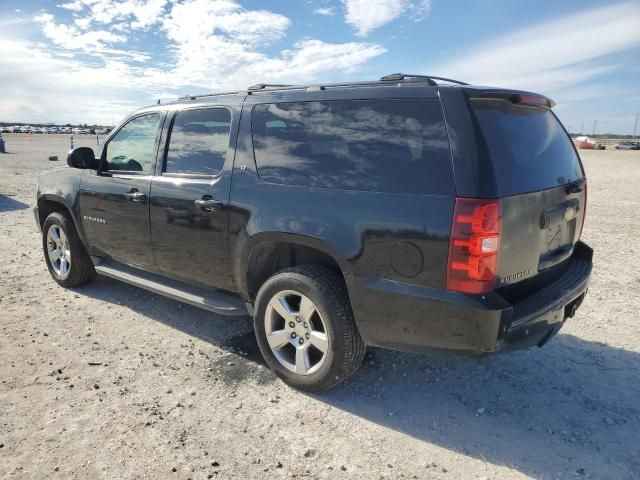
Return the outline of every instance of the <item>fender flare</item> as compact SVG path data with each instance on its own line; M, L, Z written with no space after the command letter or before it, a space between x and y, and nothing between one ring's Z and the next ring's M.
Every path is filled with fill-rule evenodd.
M74 213L74 209L69 205L65 198L55 194L42 194L37 198L38 212L38 217L41 227L46 219L47 218L43 218L40 206L41 206L41 202L47 202L59 204L65 209L71 218L74 224L74 226L85 248L88 247L82 225Z
M253 256L259 246L269 243L279 243L297 245L314 249L326 255L335 261L342 273L346 277L352 275L352 266L340 251L326 241L313 237L301 234L281 232L261 232L253 235L244 242L236 258L239 259L235 262L234 275L234 282L239 293L245 298L249 298L248 274L250 265L253 260Z

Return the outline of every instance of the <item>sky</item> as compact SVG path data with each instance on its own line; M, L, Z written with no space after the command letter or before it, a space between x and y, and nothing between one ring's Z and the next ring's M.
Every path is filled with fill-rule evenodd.
M632 134L636 115L640 110L640 1L548 0L277 0L0 0L0 121L115 124L136 108L183 95L243 89L255 83L307 83L370 80L395 72L438 75L476 84L531 90L552 97L556 102L555 112L571 132L592 132L596 120L596 133Z

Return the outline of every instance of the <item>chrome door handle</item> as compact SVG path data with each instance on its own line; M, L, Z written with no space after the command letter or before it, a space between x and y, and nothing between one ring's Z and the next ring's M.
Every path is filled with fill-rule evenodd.
M212 212L217 209L223 206L223 203L217 200L210 198L205 197L200 199L195 200L194 202L196 206L204 211L208 212Z
M125 193L124 196L128 199L133 202L144 202L146 199L146 195L143 193L136 190L132 190L132 191Z

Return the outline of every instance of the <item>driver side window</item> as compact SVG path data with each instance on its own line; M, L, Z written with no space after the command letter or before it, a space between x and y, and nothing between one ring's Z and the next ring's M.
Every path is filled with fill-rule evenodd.
M152 169L156 152L156 139L159 129L161 116L158 112L134 118L121 128L105 147L105 171L130 171L150 173Z

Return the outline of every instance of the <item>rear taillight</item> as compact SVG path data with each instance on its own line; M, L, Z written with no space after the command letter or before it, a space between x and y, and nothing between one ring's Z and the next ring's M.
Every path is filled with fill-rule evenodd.
M495 284L498 265L498 257L500 230L500 205L498 200L492 200L465 198L456 198L452 226L448 260L447 277L447 290L468 293L483 293L492 289Z

